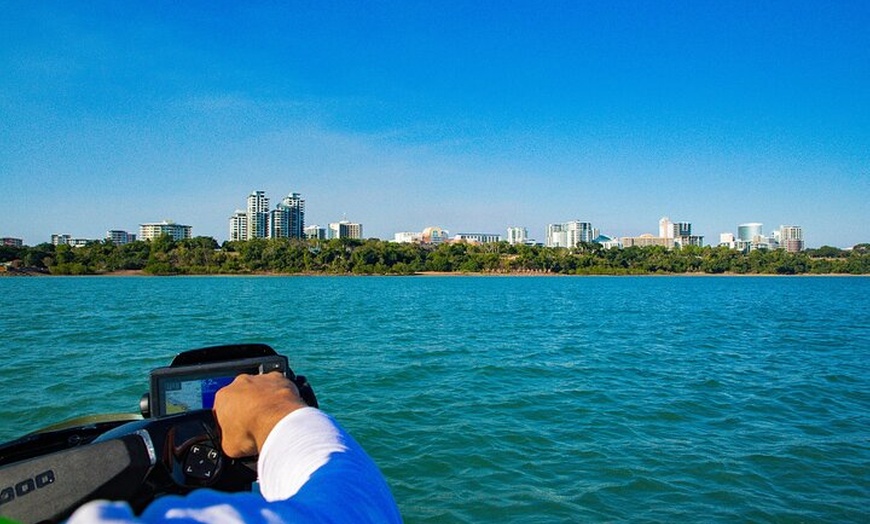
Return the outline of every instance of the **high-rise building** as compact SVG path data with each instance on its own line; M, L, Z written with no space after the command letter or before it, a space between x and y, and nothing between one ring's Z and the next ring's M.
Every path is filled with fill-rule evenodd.
M150 223L140 224L139 237L142 240L152 240L164 235L169 235L175 241L192 238L192 226L179 224L174 222L165 220L158 223Z
M752 242L756 239L763 236L763 223L745 223L739 225L738 228L737 241Z
M264 191L255 191L248 196L247 201L247 235L245 239L248 240L255 238L266 238L269 234L269 200Z
M305 228L304 224L305 202L299 193L289 193L276 207L271 213L270 226L270 238L304 238L304 234Z
M523 244L527 243L528 237L528 230L523 227L507 227L507 242L512 245Z
M591 223L576 220L564 223L548 225L546 244L547 247L565 247L572 248L577 247L579 243L584 242L592 243L598 235L598 231L592 227Z
M669 217L662 217L659 222L659 238L674 238L675 234L674 228L674 224L670 221Z
M234 214L229 219L229 241L243 241L248 239L248 217L246 211L240 210L236 210Z
M675 239L675 245L700 245L702 237L692 236L692 224L688 222L673 222L667 217L662 217L659 222L659 238Z
M330 223L329 225L328 234L330 239L340 239L344 238L355 239L362 239L362 225L358 223L352 223L346 220L335 223Z
M802 230L801 226L789 225L780 225L779 236L780 247L791 253L796 253L804 250L804 244Z
M566 239L563 230L563 224L557 223L553 224L548 224L545 243L546 247L566 247Z
M673 224L674 234L675 237L688 237L692 236L692 228L691 223L687 222L677 222Z
M736 248L745 252L758 249L770 249L770 240L763 235L763 223L745 223L739 225L736 243Z
M237 210L229 219L230 240L249 240L255 238L305 238L305 201L299 193L291 193L280 201L274 210L269 211L269 200L264 191L254 191L247 198L247 207L246 211Z

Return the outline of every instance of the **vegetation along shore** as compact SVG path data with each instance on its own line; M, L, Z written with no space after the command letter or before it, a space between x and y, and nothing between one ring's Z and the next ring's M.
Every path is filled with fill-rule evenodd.
M797 253L782 250L742 252L723 247L686 247L670 250L660 247L633 247L622 249L604 249L600 244L584 243L573 249L509 244L505 242L479 245L460 243L433 245L403 244L374 239L364 240L337 239L324 241L280 239L258 239L220 244L210 236L176 241L166 236L153 241L139 241L118 246L108 241L97 241L82 247L46 244L18 247L0 246L0 274L93 275L135 271L155 275L264 274L349 274L410 275L428 272L450 273L605 275L682 274L756 274L785 275L808 274L870 274L870 244L859 244L849 251L827 246Z

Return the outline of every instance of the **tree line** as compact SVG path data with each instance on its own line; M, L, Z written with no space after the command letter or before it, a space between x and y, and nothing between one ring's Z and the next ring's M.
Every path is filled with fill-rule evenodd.
M783 250L760 250L744 253L724 247L690 246L670 250L660 246L607 249L596 243L582 243L573 249L509 244L505 242L486 244L447 243L434 246L376 240L333 239L329 240L267 239L219 243L211 237L199 237L178 241L166 236L153 240L116 245L109 241L96 241L81 247L45 244L29 247L0 246L0 263L58 275L94 275L126 270L138 270L155 275L259 274L345 274L408 275L423 272L505 273L533 273L583 275L701 274L870 274L870 244L859 244L850 251L827 246L798 253L789 253Z

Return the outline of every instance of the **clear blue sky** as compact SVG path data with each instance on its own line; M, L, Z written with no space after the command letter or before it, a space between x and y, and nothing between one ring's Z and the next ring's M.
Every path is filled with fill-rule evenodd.
M0 236L20 237L32 246L57 233L101 239L109 228L136 232L140 223L170 219L193 226L193 234L228 238L228 218L252 190L266 190L274 204L290 191L304 194L308 225L346 218L363 223L365 235L391 239L394 233L438 226L457 232L504 232L507 226L527 226L532 237L543 241L546 224L581 219L614 236L655 233L660 216L691 223L709 244L744 222L763 222L767 233L783 224L802 225L808 246L849 246L870 239L870 1L582 1L160 2L29 2L0 0Z

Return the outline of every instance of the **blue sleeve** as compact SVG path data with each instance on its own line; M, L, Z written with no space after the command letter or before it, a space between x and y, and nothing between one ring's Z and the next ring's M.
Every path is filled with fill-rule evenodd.
M189 523L218 522L222 524L259 522L273 524L282 522L329 523L401 523L401 516L385 480L372 460L356 442L330 418L321 412L314 410L287 419L271 433L259 462L267 462L265 469L261 464L260 477L264 490L280 494L267 496L256 493L223 493L205 489L197 490L186 496L165 496L156 500L137 518L125 503L94 502L83 506L70 519L71 524L90 522L158 522ZM306 432L319 424L333 436L315 433L318 444L327 441L326 452L319 458L317 451L299 445L300 428ZM288 476L302 479L293 487L281 486Z

